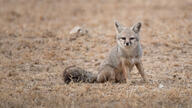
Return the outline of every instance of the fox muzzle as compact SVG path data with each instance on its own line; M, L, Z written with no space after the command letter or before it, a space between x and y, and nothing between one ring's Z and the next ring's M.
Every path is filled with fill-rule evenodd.
M125 43L126 46L129 46L133 43L130 41Z

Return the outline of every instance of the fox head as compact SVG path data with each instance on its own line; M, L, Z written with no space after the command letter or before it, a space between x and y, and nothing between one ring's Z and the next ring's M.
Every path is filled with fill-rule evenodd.
M125 27L120 24L118 23L120 22L115 21L115 25L117 32L116 37L117 43L121 48L125 49L134 48L138 45L140 40L139 39L139 34L141 26L141 23L139 22L131 27L129 28L130 27Z

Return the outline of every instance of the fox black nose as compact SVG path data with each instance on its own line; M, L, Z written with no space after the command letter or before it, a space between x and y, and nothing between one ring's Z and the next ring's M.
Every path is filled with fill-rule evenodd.
M129 46L129 42L127 42L126 45Z

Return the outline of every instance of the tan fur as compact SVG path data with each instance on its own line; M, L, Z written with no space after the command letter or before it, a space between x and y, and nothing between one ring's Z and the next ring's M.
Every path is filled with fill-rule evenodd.
M115 26L117 30L116 38L117 44L115 47L113 47L109 54L105 59L104 61L100 66L98 74L95 76L96 75L91 75L91 73L81 69L81 68L76 69L75 67L66 69L69 71L67 71L65 70L63 75L66 79L70 79L68 78L70 75L71 80L73 80L75 82L81 81L84 82L98 82L100 83L108 81L113 82L127 82L131 79L130 72L131 72L133 67L136 66L144 81L146 81L146 75L145 77L143 66L141 60L142 55L142 51L140 43L140 38L139 34L141 26L141 23L138 23L133 26L134 27L128 28L121 25L116 21L115 24Z

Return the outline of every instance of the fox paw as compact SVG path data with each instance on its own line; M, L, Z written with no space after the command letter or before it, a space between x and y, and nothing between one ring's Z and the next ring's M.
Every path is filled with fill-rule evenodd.
M143 78L141 82L146 83L150 82L147 80L149 79L144 78L144 80Z

